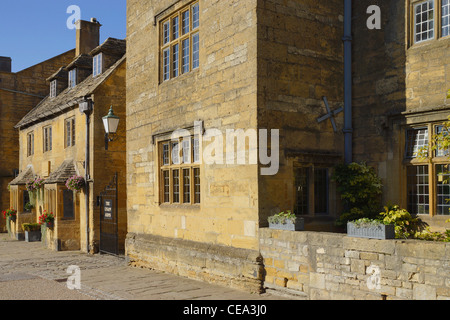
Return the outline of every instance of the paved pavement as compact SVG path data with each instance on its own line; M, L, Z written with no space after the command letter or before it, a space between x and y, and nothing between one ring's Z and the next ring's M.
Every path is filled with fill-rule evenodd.
M242 291L206 283L154 270L129 267L124 258L107 255L88 255L77 251L67 252L55 252L43 247L42 243L38 242L29 243L10 239L7 234L0 234L0 300L168 300L292 300L294 297L285 297L271 293L260 294L252 294ZM78 266L80 271L80 288L69 290L68 285L77 286L76 282L72 281L74 273L67 273L69 266Z

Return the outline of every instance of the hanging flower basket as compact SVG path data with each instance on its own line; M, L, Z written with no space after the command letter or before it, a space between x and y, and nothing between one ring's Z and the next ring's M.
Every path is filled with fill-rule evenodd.
M65 184L68 189L76 192L81 191L85 184L85 182L84 178L80 176L74 175L67 180Z
M54 224L54 216L52 212L51 213L47 213L47 212L45 209L43 214L39 216L39 223L40 225L44 225L48 228L53 228Z
M43 179L39 177L35 177L34 179L27 182L26 187L27 190L29 194L30 200L30 204L35 205L36 203L36 195L38 195L39 197L40 191L44 186L44 179Z
M8 219L12 221L16 221L17 211L14 209L10 208L2 212L5 219Z

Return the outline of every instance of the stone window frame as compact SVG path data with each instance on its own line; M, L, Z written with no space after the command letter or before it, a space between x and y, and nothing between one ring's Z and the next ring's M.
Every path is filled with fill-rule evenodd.
M161 140L157 142L158 150L157 156L158 158L159 184L159 205L180 205L199 206L201 203L201 196L200 157L195 157L196 153L200 156L200 146L194 141L200 141L195 135L191 135L188 140L182 137L178 139ZM185 152L188 148L190 152ZM197 147L196 152L193 150Z
M443 195L439 193L442 188L443 181L440 177L446 175L438 172L438 166L450 166L450 157L444 154L439 153L438 150L431 152L431 141L430 137L439 132L438 128L442 126L442 122L436 122L427 124L406 126L403 135L403 141L404 145L403 152L404 181L405 199L406 208L411 211L411 204L410 195L408 194L410 187L410 174L411 168L421 166L427 167L427 175L428 179L427 183L428 191L428 212L421 213L411 212L412 214L416 214L434 216L445 216L450 215L450 212L442 214L438 214L439 200ZM407 157L407 130L416 129L428 128L428 159L423 159L416 157ZM422 196L425 194L419 193L418 195ZM450 198L450 192L447 197Z
M27 156L29 157L34 155L34 131L32 131L27 134Z
M75 118L74 116L64 120L64 147L67 148L75 146L76 142L75 129Z
M198 0L196 0L186 5L160 20L159 25L159 53L160 61L159 65L160 75L160 83L166 82L198 69L200 66L200 50L199 46L200 40L200 5ZM182 22L188 20L188 32L183 31L185 26ZM194 8L197 8L198 16L198 20L194 20ZM189 12L188 19L183 19L185 12ZM174 21L177 21L177 29L173 30ZM194 38L197 45L197 50L194 49ZM186 56L188 61L183 61ZM198 22L194 26L194 21ZM178 35L174 39L174 34Z
M52 125L43 127L43 151L44 153L52 151Z
M409 8L408 12L409 28L409 47L410 47L427 43L445 38L446 39L450 37L450 32L447 34L443 34L443 13L442 9L447 0L409 0L408 3ZM427 2L433 2L434 6L433 18L433 22L434 32L433 37L425 40L417 41L416 40L415 8L420 4L424 3ZM450 11L448 16L450 21ZM448 4L450 5L450 1Z

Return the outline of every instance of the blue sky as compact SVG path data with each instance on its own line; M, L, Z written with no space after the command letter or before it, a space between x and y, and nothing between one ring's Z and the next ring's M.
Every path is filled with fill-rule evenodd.
M12 71L17 72L69 50L75 48L75 30L67 28L67 20L72 16L73 12L67 13L68 6L75 5L80 8L81 19L90 20L94 16L102 25L100 39L101 43L109 37L125 39L126 35L126 0L2 0L0 11L0 56L12 57Z

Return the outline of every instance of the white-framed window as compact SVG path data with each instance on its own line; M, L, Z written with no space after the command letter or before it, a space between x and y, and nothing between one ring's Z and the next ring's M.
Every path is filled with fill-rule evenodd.
M101 52L93 57L93 77L95 77L101 74L103 70L103 57Z
M425 128L409 129L406 132L406 147L405 158L415 158L419 156L419 152L424 148L428 146L429 137L428 134L428 127L423 127Z
M69 82L68 84L69 88L72 88L76 86L77 82L77 69L75 68L69 71Z
M52 98L56 97L57 93L57 80L52 80L50 83L50 97Z
M414 42L417 43L424 41L429 40L434 38L434 25L435 21L434 16L435 9L434 4L434 0L429 0L421 2L414 5Z
M420 43L426 41L450 36L450 0L430 0L420 1L412 0L411 9L411 26L412 30L411 35L412 39L412 43Z

